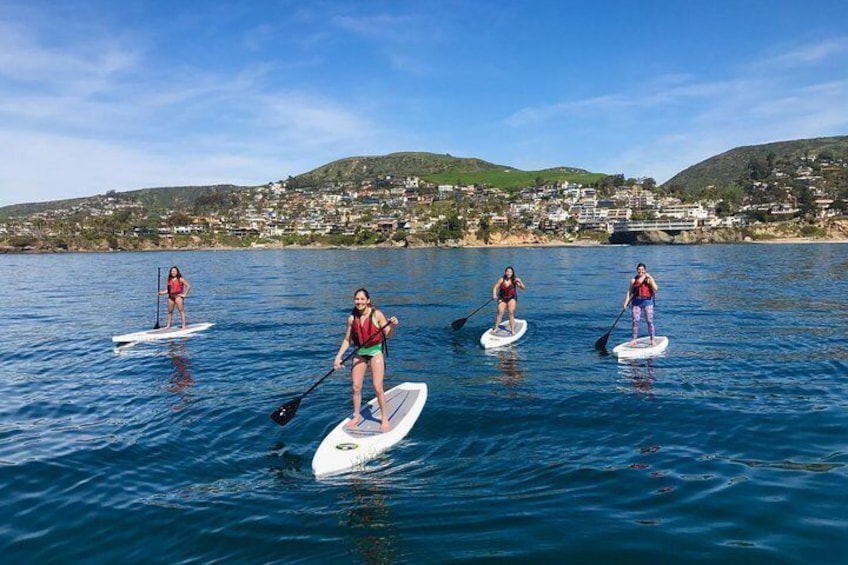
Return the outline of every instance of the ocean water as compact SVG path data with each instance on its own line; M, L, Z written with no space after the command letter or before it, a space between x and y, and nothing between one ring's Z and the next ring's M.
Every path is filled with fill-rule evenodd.
M213 251L0 256L0 489L3 512L0 553L6 563L455 563L468 562L717 563L837 563L848 559L848 280L848 245L832 244L743 245L569 248ZM337 370L304 399L293 421L278 427L268 416L275 407L300 395L331 369L355 288L366 286L378 306L401 321L388 358L387 388L404 381L424 381L430 386L427 406L409 436L388 453L352 474L316 481L310 460L322 437L350 411L348 370ZM592 348L621 311L627 281L641 260L659 283L655 325L671 342L665 356L623 363ZM215 322L214 328L187 339L115 349L110 336L150 328L164 317L164 301L157 300L157 269L177 264L194 287L187 303L189 322ZM505 265L512 265L527 285L517 308L530 327L517 345L485 352L477 340L495 318L492 304L472 316L458 332L449 326L485 302ZM609 348L629 337L629 314L613 330Z

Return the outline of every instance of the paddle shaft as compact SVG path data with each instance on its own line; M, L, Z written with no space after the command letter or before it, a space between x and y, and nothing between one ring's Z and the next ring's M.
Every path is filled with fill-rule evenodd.
M282 415L286 413L287 407L291 414L284 419L284 423L291 419L294 415L301 401L322 382L336 371L335 367L322 377L312 385L309 389L296 399L285 404L273 412ZM361 346L356 348L345 356L342 360L342 365L356 354L361 348ZM368 342L385 329L386 325L378 329L365 339L366 344Z
M626 310L629 304L629 300L627 305L625 305L620 312L612 325L608 331L600 338L596 341L595 345L596 349L605 349L609 338L613 330Z
M482 309L495 299L494 297L486 301L486 302L476 309L470 314L464 318L460 318L453 322L452 326L454 329L458 329L463 326L468 319L469 318Z

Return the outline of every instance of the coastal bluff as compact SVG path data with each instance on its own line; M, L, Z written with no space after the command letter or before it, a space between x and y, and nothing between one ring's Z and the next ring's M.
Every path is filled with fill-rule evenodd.
M490 233L485 241L472 232L466 232L462 238L438 244L423 241L411 236L403 240L380 244L375 247L407 248L430 247L512 247L535 246L579 246L612 244L655 245L684 245L763 242L848 242L848 218L829 218L810 222L795 220L755 224L736 228L705 228L688 231L673 232L659 231L627 232L625 237L615 234L605 240L594 234L590 237L578 237L566 240L555 238L539 232L514 230ZM56 240L48 238L29 238L25 243L0 239L0 254L23 253L99 252L132 251L270 248L306 248L339 247L318 244L306 245L288 245L275 241L244 241L243 245L226 244L214 239L191 236L176 238L161 238L158 242L129 236L89 240L85 238Z

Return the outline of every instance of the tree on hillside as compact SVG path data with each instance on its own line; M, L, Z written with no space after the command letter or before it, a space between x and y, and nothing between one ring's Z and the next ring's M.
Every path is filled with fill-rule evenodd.
M595 186L601 194L606 195L612 194L613 190L617 187L624 186L624 175L606 175L595 181Z
M490 226L489 218L484 216L480 218L479 223L479 227L476 233L477 238L484 242L488 244L491 231Z
M770 174L774 170L775 166L776 154L771 150L766 157L766 165Z
M466 222L455 213L451 213L446 217L435 224L430 230L436 239L441 242L451 240L461 239L464 234Z
M815 217L817 210L817 206L814 191L808 186L804 185L797 190L798 198L798 206L800 214L805 217Z
M734 184L720 190L713 186L704 191L703 196L708 199L717 201L715 212L717 216L724 217L732 215L737 211L744 200L745 192L739 185Z
M748 179L752 181L764 181L770 176L771 170L768 165L756 158L752 158L749 162L747 167Z
M182 226L189 225L193 223L193 218L187 214L180 212L173 212L169 217L167 221L168 225L173 226Z

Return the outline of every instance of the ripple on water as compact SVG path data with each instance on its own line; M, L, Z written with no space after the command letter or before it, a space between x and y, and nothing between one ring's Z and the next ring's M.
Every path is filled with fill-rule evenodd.
M153 545L170 562L362 562L495 560L600 562L639 561L688 561L838 562L844 553L846 454L844 438L848 429L844 291L845 247L809 246L801 258L786 247L707 247L621 247L597 249L357 250L62 255L53 257L0 257L32 274L24 293L16 276L4 287L24 302L0 301L4 371L0 384L0 484L9 521L0 542L8 561L147 562ZM270 410L298 396L331 370L355 288L364 284L385 313L402 319L387 365L387 387L408 380L428 383L428 404L408 438L354 474L315 480L310 462L320 440L350 409L349 367L332 373L303 400L295 419L282 428L269 420ZM610 346L630 337L627 316L611 331L633 264L646 261L663 284L656 311L658 331L672 340L666 356L624 364L593 349L596 340L610 330ZM109 336L154 324L153 270L177 262L194 284L189 319L216 322L209 331L182 341L114 348ZM478 337L494 320L493 304L469 316L487 297L504 264L513 264L529 286L520 298L519 315L531 321L527 335L512 348L481 350ZM107 272L123 285L103 298L90 283L91 272ZM789 275L808 281L808 298L797 300ZM450 323L467 316L465 327L454 331ZM109 310L90 308L105 299Z

